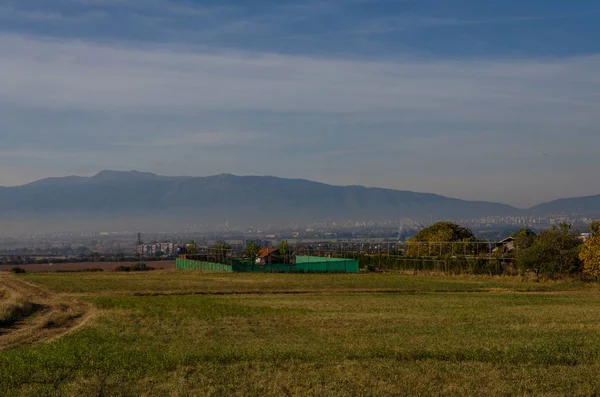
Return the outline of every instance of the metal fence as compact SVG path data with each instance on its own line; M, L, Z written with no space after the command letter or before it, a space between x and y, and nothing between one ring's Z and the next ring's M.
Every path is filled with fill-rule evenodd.
M312 265L311 270L304 268L304 272L318 272L313 269L321 268L325 270L319 272L328 272L329 267L316 264L323 262L335 269L331 264L337 260L349 260L356 261L358 269L346 272L357 272L361 269L369 271L440 272L454 274L517 274L514 262L514 252L507 252L501 243L491 242L381 242L377 243L361 242L325 242L321 243L290 244L288 253L279 257L277 263L259 264L252 258L243 258L243 246L225 249L204 247L198 248L195 254L182 257L200 262L215 263L231 266L233 271L246 272L300 272L301 267L298 258L311 258Z
M303 256L298 256L286 263L278 263L258 264L254 258L245 259L233 258L228 258L227 263L211 262L205 261L195 255L189 256L182 256L176 259L176 268L180 270L200 270L208 272L240 272L245 273L252 272L275 273L357 273L360 271L359 260L343 258L334 258Z

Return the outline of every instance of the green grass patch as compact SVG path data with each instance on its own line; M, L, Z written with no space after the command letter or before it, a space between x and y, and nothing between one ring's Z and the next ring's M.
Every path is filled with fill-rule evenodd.
M181 272L172 271L158 272L144 273L65 274L43 273L22 275L23 279L43 286L60 293L99 294L144 294L177 293L187 294L198 293L264 293L287 292L388 291L423 293L428 292L474 292L500 290L519 291L550 291L577 290L590 288L584 284L576 282L524 282L515 277L463 276L432 276L410 275L396 273L384 274L286 274L204 273L191 271Z
M0 352L0 396L82 396L111 395L183 396L204 395L271 396L424 395L591 395L600 393L600 383L596 375L600 367L600 293L595 287L562 283L530 284L507 278L371 275L201 275L189 273L166 272L137 275L33 275L19 276L60 292L81 294L101 312L90 325L51 344L42 344ZM134 296L138 292L153 291L158 292L215 292L224 295L192 295ZM286 292L312 289L317 293L290 294Z

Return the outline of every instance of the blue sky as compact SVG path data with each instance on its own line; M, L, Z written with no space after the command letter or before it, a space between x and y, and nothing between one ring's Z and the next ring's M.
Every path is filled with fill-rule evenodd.
M356 184L432 192L463 198L492 200L525 206L559 197L600 193L600 14L600 1L528 0L399 0L251 1L81 0L19 0L0 3L0 185L17 185L46 176L91 175L103 169L139 170L171 175L252 174L307 178L335 184Z

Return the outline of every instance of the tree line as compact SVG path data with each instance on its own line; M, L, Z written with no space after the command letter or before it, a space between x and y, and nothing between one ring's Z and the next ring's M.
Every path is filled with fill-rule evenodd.
M502 242L497 243L486 252L482 252L481 245L487 243L476 238L471 230L451 222L439 222L430 227L424 229L408 242L405 256L409 258L420 258L427 257L433 260L437 259L456 264L461 262L465 272L472 268L477 272L486 272L504 274L513 271L523 275L532 274L538 277L553 278L568 276L580 276L591 279L600 279L600 221L593 221L590 226L591 238L583 242L578 232L573 229L571 225L563 223L538 233L528 228L521 229ZM462 248L456 249L457 243ZM457 268L452 265L446 267ZM484 265L484 260L489 263Z

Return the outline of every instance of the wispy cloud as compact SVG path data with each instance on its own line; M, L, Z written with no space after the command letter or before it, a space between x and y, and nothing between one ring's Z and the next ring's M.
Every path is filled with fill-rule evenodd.
M513 121L535 122L543 119L552 122L584 123L587 115L600 108L597 98L600 79L600 57L592 56L561 60L546 60L478 61L410 60L393 62L373 62L234 52L192 52L105 46L83 42L29 39L15 36L0 36L0 45L4 50L0 57L0 102L52 108L126 111L164 111L186 112L222 110L337 112L353 113L388 112L413 120L500 121L509 117Z
M415 15L411 15L391 16L371 19L366 22L359 24L355 29L341 31L337 34L353 34L357 35L368 34L381 34L404 31L412 29L420 29L459 26L495 25L525 23L539 21L548 21L582 17L600 15L600 9L577 13L567 13L551 15L542 15L516 16L501 18L464 19L453 17L438 17Z
M101 19L106 17L108 13L101 11L88 11L71 15L66 15L66 14L54 11L28 10L18 9L11 6L0 6L0 20L4 19L14 21L19 20L23 20L35 22L69 23L88 23L95 20Z
M157 138L151 137L134 141L118 141L111 143L112 146L119 147L156 148L164 148L192 146L193 147L208 147L237 146L245 146L250 142L260 139L268 138L267 134L251 131L223 131L219 132L200 132L189 134Z

